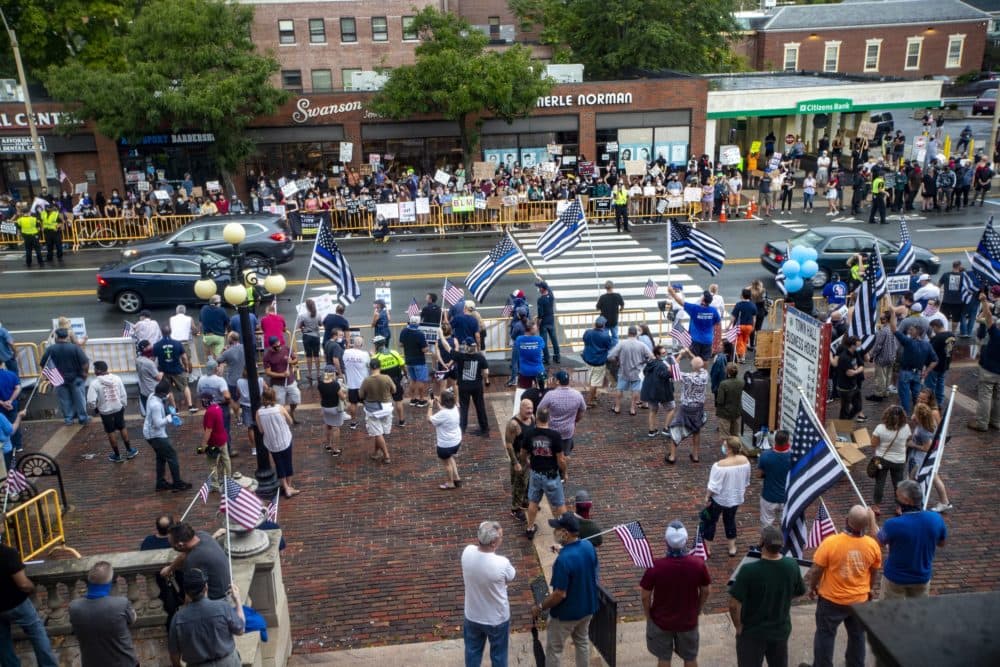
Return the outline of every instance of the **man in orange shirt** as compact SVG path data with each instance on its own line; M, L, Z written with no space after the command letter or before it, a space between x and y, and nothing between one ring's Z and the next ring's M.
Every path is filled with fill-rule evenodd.
M875 578L882 561L880 545L870 534L876 533L878 529L874 512L856 504L848 512L845 532L824 539L813 556L814 564L806 576L811 598L819 595L815 617L814 656L813 667L833 667L834 644L839 625L843 622L848 636L845 663L847 667L865 667L865 634L861 622L851 614L851 606L871 600Z

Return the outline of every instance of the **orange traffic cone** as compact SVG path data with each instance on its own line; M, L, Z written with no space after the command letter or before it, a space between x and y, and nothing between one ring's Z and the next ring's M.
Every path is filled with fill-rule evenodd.
M749 220L753 218L754 212L755 204L752 200L749 201L747 206L745 219Z
M727 223L728 221L727 215L726 204L722 203L719 216L718 223Z

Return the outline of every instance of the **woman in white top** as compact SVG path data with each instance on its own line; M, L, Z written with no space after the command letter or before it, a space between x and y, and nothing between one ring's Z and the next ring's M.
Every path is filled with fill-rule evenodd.
M447 482L439 485L439 489L446 490L461 487L461 482L454 457L460 447L462 435L459 412L456 403L455 394L450 390L446 390L440 396L440 405L438 398L434 397L432 403L428 406L427 419L436 430L436 448L437 456L441 460L447 476Z
M256 416L257 426L261 433L263 444L271 454L274 463L275 471L284 492L284 497L289 498L301 492L292 485L293 468L292 463L292 437L290 429L293 420L285 407L277 404L275 390L271 387L265 387L261 399L262 407L258 409Z
M871 434L874 456L881 459L881 466L876 474L872 510L878 515L880 511L879 507L884 495L884 483L887 476L891 477L894 490L905 477L907 443L911 436L911 429L907 422L907 417L901 406L893 405L884 411L881 422Z
M812 173L807 171L803 183L803 206L804 212L813 212L814 206L814 198L816 193L817 181L812 175Z
M740 197L743 186L741 173L735 169L731 171L731 175L728 182L729 188L729 208L734 211L739 211L740 203Z
M726 456L712 465L706 495L706 506L701 513L700 531L706 547L706 553L710 554L709 547L715 536L716 526L720 515L722 515L728 547L728 556L736 556L736 545L737 531L735 518L737 510L744 500L745 489L750 485L750 461L741 454L741 440L737 437L727 437L725 441Z
M829 177L829 171L831 163L831 159L827 155L827 151L823 150L817 158L817 169L816 178L820 186L825 186Z

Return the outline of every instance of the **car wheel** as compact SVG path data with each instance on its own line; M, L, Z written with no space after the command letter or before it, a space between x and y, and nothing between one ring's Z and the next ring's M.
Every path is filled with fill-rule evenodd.
M125 290L117 295L115 302L117 307L124 313L131 314L138 312L142 308L143 302L141 295L134 291L130 290Z
M829 280L829 274L824 268L820 268L811 280L814 288L821 288L826 285Z
M269 258L265 254L258 252L251 252L247 253L247 257L256 259L257 260L265 261Z

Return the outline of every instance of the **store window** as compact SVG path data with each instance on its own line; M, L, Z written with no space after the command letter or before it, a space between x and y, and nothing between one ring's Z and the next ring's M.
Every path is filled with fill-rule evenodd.
M344 68L340 71L342 75L343 91L349 91L353 90L353 85L352 81L354 73L363 71L359 68Z
M948 49L946 59L946 68L957 68L961 66L962 56L964 47L965 35L949 35Z
M388 32L387 17L372 17L371 21L372 31L372 37L373 41L380 42L388 41Z
M302 92L302 77L301 70L295 69L297 70L282 70L281 75L283 89L296 92Z
M825 46L824 55L824 72L837 72L839 65L839 58L841 42L837 41L835 42L827 42Z
M284 45L294 45L295 41L294 22L291 20L278 20L279 44Z
M413 41L418 40L418 34L414 26L415 22L415 16L402 16L402 33L404 41Z
M489 24L489 36L491 41L498 41L500 38L500 16L490 16L488 20Z
M333 88L332 81L332 75L331 70L326 69L311 70L311 89L313 93L319 93L332 92Z
M919 69L923 37L910 37L907 40L904 70L915 70Z
M309 19L310 43L315 44L326 44L325 21L321 18L315 18L313 19Z
M866 42L864 66L864 72L877 72L879 68L880 52L882 39L871 39Z
M341 42L348 43L358 42L357 41L356 19L353 17L341 17L340 22Z
M550 143L562 146L562 161L565 167L572 168L567 163L567 156L572 158L568 161L574 164L579 152L578 131L559 131L554 132L519 133L484 135L481 139L484 160L513 167L517 166L531 168L552 160L547 148Z
M797 71L798 67L799 47L799 43L786 43L784 47L784 51L783 70L787 72L792 72Z

